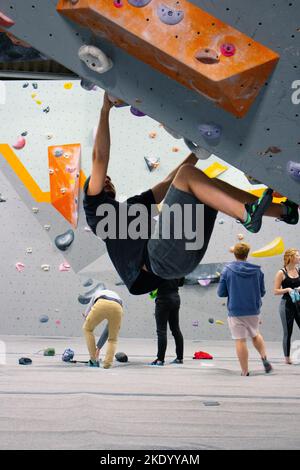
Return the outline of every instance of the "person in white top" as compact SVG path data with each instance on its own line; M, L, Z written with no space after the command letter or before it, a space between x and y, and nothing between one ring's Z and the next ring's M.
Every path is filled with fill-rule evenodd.
M117 346L118 337L123 315L123 307L122 300L116 292L105 289L99 289L93 296L90 301L84 314L85 320L83 327L85 337L90 356L89 366L94 367L99 367L99 352L106 339L106 334L105 329L96 347L96 343L94 333L95 328L104 320L108 320L108 341L105 358L103 364L103 368L110 368L112 365Z

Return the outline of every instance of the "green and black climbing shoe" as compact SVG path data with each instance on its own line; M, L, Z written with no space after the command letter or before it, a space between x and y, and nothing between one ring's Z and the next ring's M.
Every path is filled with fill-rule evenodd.
M271 204L272 200L273 190L269 188L264 191L262 196L255 202L251 204L245 204L245 208L247 213L247 220L242 223L247 230L253 233L257 233L260 229L262 224L262 218L265 213Z
M285 202L281 203L285 208L286 214L282 215L280 219L279 220L283 221L288 224L295 225L298 223L299 219L299 214L298 205L290 200L286 200Z

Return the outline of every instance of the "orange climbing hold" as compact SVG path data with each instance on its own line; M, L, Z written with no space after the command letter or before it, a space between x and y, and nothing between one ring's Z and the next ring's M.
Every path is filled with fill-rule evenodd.
M278 54L203 10L187 0L181 0L177 10L171 8L170 1L167 7L162 0L152 0L139 9L128 1L125 8L116 8L113 1L103 0L79 0L74 4L68 0L59 0L57 10L67 17L120 47L133 56L203 96L225 110L238 117L245 116L279 60ZM169 21L163 21L159 15L162 9L167 9L165 17ZM180 21L173 21L174 17L178 17Z
M80 183L79 179L80 171L80 166L81 148L80 144L67 144L69 145L54 146L48 147L49 170L51 201L52 204L71 225L75 228L77 227L78 219L78 204ZM70 167L76 171L70 173L69 169Z

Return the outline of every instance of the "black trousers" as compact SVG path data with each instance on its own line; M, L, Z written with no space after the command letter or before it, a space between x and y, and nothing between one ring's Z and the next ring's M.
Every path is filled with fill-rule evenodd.
M284 334L283 341L283 348L285 357L290 357L291 344L291 340L293 331L294 321L298 326L300 330L300 317L299 308L292 304L283 298L280 305L280 314L283 327Z
M182 334L180 329L179 322L180 298L178 294L172 294L157 298L156 301L155 315L157 331L158 345L157 359L164 362L167 345L167 325L169 324L171 331L175 341L177 359L182 360L183 356L184 343Z

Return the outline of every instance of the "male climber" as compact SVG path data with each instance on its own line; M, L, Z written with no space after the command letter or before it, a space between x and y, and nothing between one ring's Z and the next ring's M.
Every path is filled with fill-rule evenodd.
M161 182L152 188L121 203L117 202L115 188L111 180L107 175L110 153L110 138L109 117L111 109L114 105L105 94L93 151L92 173L85 183L83 204L88 225L96 235L104 240L111 260L130 293L137 295L153 291L166 279L174 279L183 277L194 270L205 254L211 237L218 210L240 221L246 229L253 233L259 232L262 222L262 215L266 215L280 219L289 224L297 224L299 218L298 205L290 201L286 201L282 205L272 204L272 190L268 189L260 199L219 180L209 178L200 170L194 167L198 158L192 153ZM131 228L141 220L137 215L137 207L141 209L144 235L138 237L136 233L132 234ZM165 200L153 235L151 231L153 224L153 207ZM112 208L117 216L123 214L123 216L110 221L107 215ZM178 230L188 224L190 231L186 236L186 230L178 237ZM173 217L163 217L171 213L174 207Z

